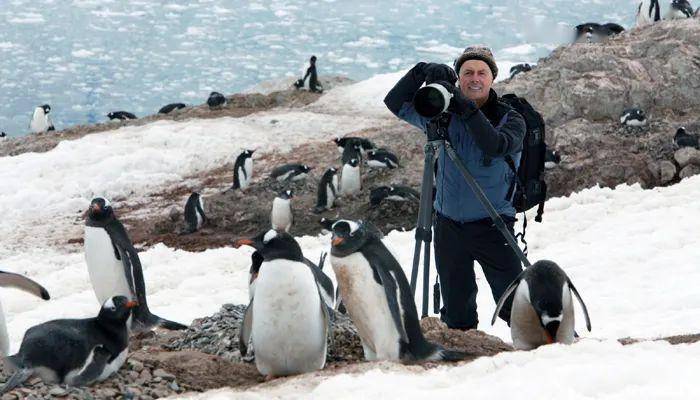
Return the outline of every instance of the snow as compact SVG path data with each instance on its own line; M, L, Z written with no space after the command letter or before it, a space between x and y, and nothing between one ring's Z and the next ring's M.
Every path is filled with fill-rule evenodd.
M659 342L622 346L615 341L622 337L646 338L700 332L700 295L695 287L700 278L700 250L697 224L700 219L700 175L669 187L644 190L637 185L621 185L614 189L592 188L565 197L548 200L543 224L529 223L530 260L553 259L567 272L587 304L594 329L589 334L579 322L578 332L584 339L571 346L552 345L534 351L501 354L459 366L445 366L427 371L386 362L366 372L329 377L307 376L243 393L220 391L190 398L209 399L286 397L291 398L411 398L468 396L478 399L506 397L584 399L691 398L700 392L694 380L700 358L700 344L672 346ZM91 289L83 254L65 245L65 239L82 234L82 211L97 193L113 198L118 213L121 204L139 201L191 175L232 161L233 155L242 148L257 148L264 152L288 150L291 146L310 140L320 140L393 121L381 103L386 90L404 72L397 72L328 91L319 101L300 110L277 109L240 118L159 122L90 135L71 141L64 141L52 151L0 158L0 209L4 211L0 231L0 266L5 270L22 273L44 285L53 298L46 302L19 291L6 289L0 293L10 335L11 351L16 351L26 328L54 318L93 316L99 307ZM184 323L216 312L223 303L247 303L247 276L252 249L221 248L195 253L171 249L159 243L141 254L151 311L159 315ZM495 305L482 273L477 267L479 317L482 330L510 341L508 327L501 321L488 326ZM414 241L413 232L391 232L385 242L395 253L408 276L411 268ZM315 259L329 247L329 236L297 238L307 258ZM420 307L420 284L416 301Z

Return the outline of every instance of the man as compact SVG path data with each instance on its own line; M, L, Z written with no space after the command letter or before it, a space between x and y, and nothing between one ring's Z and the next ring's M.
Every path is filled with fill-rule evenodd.
M400 118L424 130L429 120L417 113L412 103L413 95L424 84L439 83L446 87L453 95L448 111L451 115L448 131L449 141L483 190L490 202L501 216L512 234L515 212L509 192L516 179L505 158L509 155L518 167L526 125L522 116L507 105L499 101L496 92L490 88L499 71L490 49L483 47L468 47L456 61L454 70L443 64L418 63L391 89L384 101L388 108ZM506 288L521 271L520 261L501 233L495 226L453 162L443 152L439 153L434 206L437 214L435 221L435 253L437 268L440 279L444 306L441 310L441 318L451 329L476 329L478 323L476 300L477 290L473 261L478 261L491 288L494 300L498 300ZM510 315L511 301L507 301L499 315L508 323ZM455 88L454 83L458 78L459 87Z

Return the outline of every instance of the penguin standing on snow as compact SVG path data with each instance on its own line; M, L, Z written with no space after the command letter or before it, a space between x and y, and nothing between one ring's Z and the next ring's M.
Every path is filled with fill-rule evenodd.
M253 162L252 157L255 150L244 150L236 159L234 164L233 171L234 176L232 189L239 189L244 190L249 186L253 171Z
M106 300L96 317L84 319L63 319L49 321L28 329L24 336L18 353L7 358L10 364L16 371L8 380L0 391L3 394L22 384L33 375L38 374L45 383L60 383L72 386L86 386L106 379L118 370L126 360L128 351L128 335L127 322L133 309L138 304L122 296L116 296Z
M316 214L333 208L336 199L338 194L338 185L337 168L331 167L325 171L318 185L316 207L313 209Z
M326 362L327 340L330 329L330 311L319 286L318 276L319 268L311 268L306 262L298 243L287 233L270 230L250 239L239 240L234 243L235 248L245 245L253 246L262 256L263 260L256 279L254 295L246 311L240 331L239 345L242 355L248 354L250 344L254 348L256 367L261 374L270 377L304 373L322 369Z
M348 163L344 164L342 171L340 183L340 193L343 195L349 195L354 194L360 191L362 187L361 182L361 174L359 160L357 159L351 159Z
M32 294L45 300L50 300L50 295L46 289L34 281L21 275L4 271L0 271L0 287L15 288L26 292ZM0 305L0 356L4 356L8 355L9 349L9 340L4 313Z
M273 169L270 175L272 178L280 182L287 181L297 181L302 180L306 178L311 169L308 165L292 163L280 166Z
M403 270L392 254L373 231L361 221L337 220L332 227L331 262L338 284L343 303L360 336L366 360L402 360L409 361L432 360L456 361L465 358L465 354L444 349L440 346L426 340L422 333L412 292Z
M378 149L374 150L368 150L367 155L366 165L371 168L382 169L386 168L390 169L394 169L399 167L398 157L394 154L384 149Z
M572 292L580 303L585 317L587 329L591 332L591 325L586 306L573 284L566 274L556 263L545 260L540 260L523 271L509 286L500 298L492 319L493 325L499 312L510 295L514 293L510 318L511 333L515 349L530 350L545 344L558 343L571 344L575 336L575 318L573 305Z
M106 199L99 197L92 200L87 215L84 239L84 245L86 261L91 282L98 301L102 304L110 298L116 296L122 296L137 301L138 305L129 324L131 330L138 332L148 331L157 326L172 330L186 329L187 326L161 318L151 313L147 305L145 284L139 256L130 239L126 230L120 221L115 216L112 208Z
M672 0L671 4L666 14L665 13L664 19L670 20L673 19L684 19L693 17L693 10L688 0Z
M211 92L207 100L207 104L210 109L212 110L217 109L221 109L225 104L226 106L227 101L224 95L218 92L213 91L215 92Z
M116 112L111 112L107 114L107 117L111 120L117 119L118 120L122 121L126 120L137 119L137 117L132 113L124 111L114 111Z
M271 221L272 229L277 230L283 230L288 233L293 223L293 214L291 205L291 201L293 197L293 190L287 190L280 193L273 201L271 216Z
M188 199L185 206L184 216L186 225L185 234L193 233L200 229L203 224L207 219L203 209L204 208L202 196L198 192L193 192Z
M175 110L181 109L186 107L186 104L182 103L172 103L162 107L158 112L158 114L168 114Z
M629 108L624 110L620 117L620 124L628 126L633 126L637 127L646 125L647 119L645 112L639 108Z
M636 18L636 26L639 27L647 25L655 22L661 20L660 6L658 0L642 0L638 7Z
M36 107L29 125L29 129L34 133L42 133L50 131L54 131L55 129L50 116L49 115L51 108L48 104L44 104L44 105Z

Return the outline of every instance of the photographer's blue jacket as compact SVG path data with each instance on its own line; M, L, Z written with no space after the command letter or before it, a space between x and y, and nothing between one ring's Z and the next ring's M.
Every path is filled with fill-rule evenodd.
M512 204L512 194L508 197L511 187L515 182L515 175L505 160L505 156L510 155L515 162L516 170L519 164L523 141L526 131L526 125L522 116L505 103L499 101L496 93L492 90L488 101L479 110L472 101L473 108L463 115L453 113L448 129L449 140L498 213L505 216L515 217L515 210ZM458 222L469 222L487 218L488 214L464 179L457 167L442 150L439 155L436 182L437 191L434 204L435 210L444 216ZM421 74L419 64L406 74L386 96L385 103L390 110L401 119L423 130L430 120L417 114L412 102L413 96L425 79Z

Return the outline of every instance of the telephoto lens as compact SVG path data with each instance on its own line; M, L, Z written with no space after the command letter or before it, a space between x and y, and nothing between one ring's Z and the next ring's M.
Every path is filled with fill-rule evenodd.
M432 83L421 88L415 93L413 102L416 112L421 116L432 119L447 111L447 109L453 96L445 87L437 83Z

